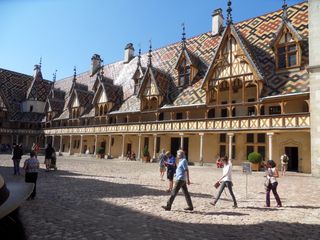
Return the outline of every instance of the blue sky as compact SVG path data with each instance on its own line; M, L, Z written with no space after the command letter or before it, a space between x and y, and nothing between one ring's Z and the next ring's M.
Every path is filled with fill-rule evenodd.
M227 0L83 0L0 0L0 67L19 72L32 75L34 64L38 64L42 56L42 72L45 79L52 80L52 73L57 69L57 79L73 75L73 66L77 66L77 72L80 73L88 70L90 66L90 59L94 53L99 53L107 64L123 59L125 45L129 42L133 43L137 54L139 43L143 52L147 52L149 39L152 39L153 48L158 48L181 40L181 22L185 23L188 38L211 30L211 15L214 9L222 8L226 17L226 11ZM235 23L237 22L280 9L282 5L283 0L232 0L232 15ZM288 5L292 5L303 0L287 0Z

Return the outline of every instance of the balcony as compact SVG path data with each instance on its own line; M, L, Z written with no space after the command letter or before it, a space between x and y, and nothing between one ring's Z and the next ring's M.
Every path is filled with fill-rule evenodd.
M186 132L184 133L201 132L220 132L250 130L281 130L306 129L310 128L310 113L298 113L300 114L277 115L241 117L226 118L208 119L177 120L173 121L165 121L133 123L128 123L108 125L80 126L75 127L53 128L44 130L45 134L50 135L58 135L81 134L85 135L100 134L110 134L131 133L133 134L146 133Z

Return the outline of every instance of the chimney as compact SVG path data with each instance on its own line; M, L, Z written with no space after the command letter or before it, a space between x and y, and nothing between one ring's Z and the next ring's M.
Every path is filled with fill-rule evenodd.
M101 65L101 60L100 55L96 54L94 54L91 59L91 76L92 76L100 69Z
M223 19L222 9L221 8L214 10L214 12L212 14L212 35L214 36L221 33L222 25L223 27L223 23L224 17Z
M131 61L134 57L134 48L132 43L128 43L125 48L124 57L124 63L127 63Z

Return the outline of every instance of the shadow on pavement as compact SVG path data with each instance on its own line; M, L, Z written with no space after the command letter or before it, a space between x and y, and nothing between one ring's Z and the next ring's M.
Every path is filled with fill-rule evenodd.
M25 202L20 210L29 240L38 239L133 239L143 240L148 239L255 239L304 239L307 235L307 239L318 239L320 232L319 225L311 224L288 223L273 221L267 221L260 224L241 225L232 223L233 216L245 218L251 215L237 212L196 212L192 213L180 212L185 220L191 214L199 213L204 216L225 215L230 216L230 224L223 224L216 220L209 224L193 223L174 221L150 214L143 210L138 211L123 205L117 205L107 201L111 198L127 199L139 197L139 200L145 196L168 196L162 191L135 184L122 184L99 180L70 172L58 170L52 174L40 173L38 184L38 195L36 200ZM272 209L248 207L247 209L270 211L277 211L282 209ZM1 173L10 171L6 168L0 167ZM161 203L153 207L162 211ZM170 217L171 212L167 212L163 215Z

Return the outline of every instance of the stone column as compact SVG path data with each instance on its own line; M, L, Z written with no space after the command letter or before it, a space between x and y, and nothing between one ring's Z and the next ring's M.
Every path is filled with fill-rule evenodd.
M311 126L310 130L311 140L311 172L313 176L320 177L320 117L319 113L320 111L320 40L320 30L319 26L320 18L320 0L308 0L309 6L308 10L309 20L309 69L310 95L310 116Z
M124 158L125 144L125 134L123 134L122 137L122 152L121 157Z
M95 145L94 150L94 157L97 153L97 147L98 137L99 136L95 135L95 138L94 147Z
M200 139L200 155L199 157L200 165L203 166L203 141L204 133L199 133Z
M69 148L69 155L71 155L72 151L72 135L70 135L70 141L69 145L70 143Z
M109 139L108 144L109 145L108 150L108 157L112 158L111 157L111 147L112 135L109 135Z
M82 153L83 141L83 135L80 135L80 144L79 155L80 157Z
M138 145L137 160L138 160L142 161L141 154L141 143L142 135L140 134L138 134L139 138Z
M62 151L63 140L63 136L61 135L60 136L59 152L59 155L61 155Z
M227 133L227 134L229 138L229 148L228 150L229 160L233 159L232 158L232 143L234 142L232 142L234 134L235 133Z
M180 135L180 149L183 150L183 140L184 134L182 133L178 134Z
M155 134L153 135L154 139L154 144L153 148L154 146L153 153L153 160L157 159L156 158L156 152L157 138L157 134Z
M270 132L272 133L267 133L268 139L269 147L268 154L269 152L268 156L269 154L269 160L270 160L274 159L272 157L272 138L274 134L275 133Z

